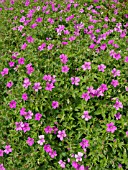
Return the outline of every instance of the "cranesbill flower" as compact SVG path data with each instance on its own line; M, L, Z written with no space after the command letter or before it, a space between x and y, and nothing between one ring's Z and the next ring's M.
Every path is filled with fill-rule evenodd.
M27 46L27 44L26 43L22 44L21 49L21 50L25 50Z
M88 69L89 71L91 68L91 62L85 62L84 65L81 66L84 71Z
M23 126L24 128L24 123L22 122L15 122L16 127L15 130L18 131L22 130Z
M82 161L82 159L83 153L79 152L77 153L79 154L75 154L76 162L81 161Z
M107 132L109 132L114 133L117 129L117 127L113 125L115 124L112 122L108 124L107 125Z
M81 97L82 98L87 101L90 99L89 93L87 92L88 93L83 93Z
M123 108L123 105L117 98L116 102L113 107L117 110L119 110L119 108Z
M49 144L45 144L44 146L44 150L48 153L52 151L52 149L50 145Z
M59 107L59 103L57 101L53 101L52 104L52 108L55 109Z
M79 77L71 77L72 84L75 84L77 87L79 85L80 79Z
M45 133L47 134L52 132L53 128L49 126L48 126L44 128Z
M118 113L114 115L116 118L116 120L119 120L120 119L122 115L121 115L119 111Z
M64 66L62 66L62 72L67 73L69 71L69 67L66 65Z
M13 109L11 108L16 108L16 102L17 101L13 100L9 103L10 108Z
M15 62L11 61L8 63L10 67L13 67L15 64Z
M53 158L57 156L57 155L56 151L53 150L49 152L50 157Z
M84 138L83 138L81 143L80 141L80 145L83 149L89 147L89 140L88 140Z
M22 129L24 132L25 133L28 131L30 131L29 123L26 123L25 121L23 128Z
M61 160L58 162L61 167L61 168L65 168L65 164L67 164L63 161Z
M40 17L39 16L36 20L36 22L40 23L40 21L41 23L43 19Z
M12 151L12 149L10 145L6 145L5 148L4 152L7 154L11 153Z
M29 88L27 87L31 85L31 81L30 83L29 78L25 78L24 81L23 87L25 88Z
M60 57L62 63L65 64L66 64L68 60L67 55L63 54L61 54Z
M0 157L3 157L4 151L5 150L1 150L0 148Z
M124 62L128 62L128 56L126 56Z
M105 84L101 84L100 88L99 86L99 90L100 90L104 93L107 89L108 91L107 85Z
M22 99L25 101L28 100L28 96L27 93L23 93L22 95Z
M60 138L61 142L63 139L64 138L67 136L65 132L65 130L60 131L59 129L57 137Z
M52 76L50 75L44 75L43 80L51 82L50 81L52 80Z
M34 38L33 38L30 36L29 36L25 39L29 42L27 43L33 43L34 42Z
M9 69L8 68L4 68L1 73L2 76L7 75L9 71Z
M24 116L26 120L32 119L33 113L31 111L27 111L29 112L26 112Z
M114 69L110 72L112 73L114 77L119 76L120 76L120 70L116 70L116 68L112 68Z
M104 69L107 67L103 64L99 65L98 66L98 70L102 72L104 72Z
M118 60L122 57L121 56L119 53L116 53L113 55L113 59L114 57L117 61Z
M42 87L41 87L39 82L38 82L34 84L33 88L37 93L39 89L42 89Z
M107 45L106 44L102 44L100 47L101 50L105 50L107 47Z
M20 115L23 116L26 114L26 110L25 112L26 109L25 108L21 108L20 111Z
M36 26L37 28L37 24L35 23L31 25L31 27L33 30Z
M43 145L44 141L45 143L44 135L40 135L39 138L39 140L37 142L38 144Z
M0 164L0 170L7 170L5 169L3 164Z
M6 86L6 87L11 88L13 86L13 82L11 81L7 83Z
M35 116L35 120L40 121L40 120L42 116L42 114L38 113L36 113Z
M82 118L86 120L87 122L90 118L91 119L92 116L89 116L89 115L88 111L84 111L84 115L83 113Z
M34 139L29 137L28 136L26 143L30 146L32 146L34 143Z
M44 50L45 46L46 48L46 43L44 43L38 47L39 52L40 51Z
M114 78L111 83L111 85L113 85L115 87L119 85L119 84L118 80L114 80Z
M48 83L47 81L45 90L52 91L53 88L55 87L53 83Z

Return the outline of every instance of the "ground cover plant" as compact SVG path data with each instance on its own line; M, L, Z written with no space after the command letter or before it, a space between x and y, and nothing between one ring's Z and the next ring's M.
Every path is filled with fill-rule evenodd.
M63 169L68 170L107 170L128 169L128 65L128 2L124 0L60 0L9 0L0 0L0 74L0 98L1 102L0 109L0 170L59 170Z

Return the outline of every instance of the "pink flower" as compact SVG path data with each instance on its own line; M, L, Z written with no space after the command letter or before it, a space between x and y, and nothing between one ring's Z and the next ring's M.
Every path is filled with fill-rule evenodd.
M124 62L128 62L128 56L126 56Z
M13 82L11 81L7 83L6 86L6 87L11 88L13 86Z
M118 80L114 80L114 78L111 83L111 85L113 85L115 87L119 85L119 84Z
M54 87L53 83L48 83L47 81L45 90L52 91L52 90L55 86Z
M118 52L116 55L116 52L113 56L113 58L116 58L114 59L118 60L122 57L121 56Z
M51 81L52 80L52 76L50 75L44 75L43 80L47 81Z
M42 89L42 87L41 87L39 82L38 82L34 84L33 88L37 93L39 89Z
M65 164L67 164L63 161L61 160L58 162L61 167L61 168L65 168Z
M91 98L90 97L88 93L87 91L87 93L83 93L81 97L82 98L87 101Z
M67 136L65 132L65 130L60 131L59 129L57 137L60 138L61 142L63 139L64 138Z
M114 115L116 118L116 120L119 120L120 119L122 115L121 115L119 111L118 113Z
M21 50L25 50L27 46L27 44L26 43L22 44L21 49Z
M1 73L2 76L7 75L9 71L9 69L8 68L4 68Z
M45 46L46 48L46 43L44 43L38 47L39 52L40 51L44 50Z
M95 46L95 44L92 44L88 47L91 49L93 49Z
M62 63L65 64L66 64L68 60L67 55L63 54L61 54L60 57Z
M83 138L81 143L80 144L80 145L83 149L89 147L89 141L87 139Z
M35 120L40 121L40 120L42 116L42 114L38 113L36 113L35 116Z
M12 61L10 61L9 64L10 67L13 67L15 63Z
M103 64L99 65L98 66L98 70L102 72L104 72L104 69L107 67Z
M34 139L29 137L28 138L26 142L29 146L32 146L34 143Z
M40 21L41 23L43 19L40 17L39 16L36 20L36 22L40 23Z
M47 47L48 50L50 50L55 46L53 44L49 44Z
M10 145L6 145L5 148L4 152L7 154L11 153L12 151L12 149Z
M24 132L25 133L28 131L30 131L29 123L26 123L25 121L23 128L22 129Z
M7 170L5 169L3 164L0 164L0 170Z
M114 104L114 108L116 108L116 110L119 110L119 108L123 108L123 106L121 102L117 99L116 98L116 103Z
M53 101L52 103L52 107L55 109L59 107L59 103L57 101Z
M85 62L84 65L80 66L82 67L84 71L88 69L89 71L91 68L91 62Z
M39 139L37 142L38 144L43 145L44 141L45 143L44 136L45 135L41 135L40 134Z
M89 116L89 115L88 111L84 111L84 115L83 113L82 118L86 120L87 122L90 118L91 119L92 116Z
M1 150L0 148L0 157L3 157L4 151L5 150Z
M16 102L17 101L13 100L9 103L10 108L13 109L11 108L16 108Z
M23 130L24 124L23 122L15 122L16 127L15 130L18 131Z
M24 116L26 120L32 119L33 113L30 111L27 112L26 111Z
M82 159L83 153L79 152L77 153L79 154L75 154L76 162L81 161L82 161Z
M64 66L62 66L62 72L67 73L69 71L69 67L66 65Z
M57 155L56 151L53 150L49 152L50 157L53 158L57 156Z
M22 95L22 99L25 101L29 99L28 98L27 93L23 93Z
M29 88L27 87L31 85L31 81L30 83L29 78L25 78L24 81L23 87L25 88Z
M34 68L33 68L31 63L30 63L26 65L27 73L27 74L31 75L34 71Z
M31 25L31 27L33 30L36 26L37 28L37 24L35 23Z
M20 19L20 22L24 22L26 17L22 16Z
M18 27L18 31L22 32L22 29L25 27L21 25Z
M77 87L79 85L80 79L79 77L71 77L72 84L75 84Z
M112 73L114 77L119 76L120 76L120 70L116 70L116 68L112 68L114 69L110 72Z
M114 133L117 129L117 127L113 125L115 124L112 122L108 124L107 125L107 132L109 132Z
M33 38L30 36L29 36L25 39L29 42L27 43L33 43L34 42L34 38Z
M107 45L106 44L102 44L100 47L101 50L105 50L107 47Z
M49 144L45 144L44 146L44 150L48 153L52 151L51 146Z
M52 128L49 126L48 126L44 128L45 133L47 134L52 132L53 128Z
M128 131L126 131L126 135L128 138Z

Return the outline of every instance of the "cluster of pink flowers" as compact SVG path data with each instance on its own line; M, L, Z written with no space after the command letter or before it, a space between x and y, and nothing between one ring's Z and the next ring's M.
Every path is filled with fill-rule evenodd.
M25 134L27 131L30 131L29 123L25 122L24 123L22 122L15 122L16 128L15 127L16 131L24 131Z
M25 108L21 108L20 110L20 114L22 117L23 115L26 120L32 119L33 114L32 111L29 110L28 112L24 111L27 110Z
M49 144L45 144L44 146L44 150L48 153L50 154L48 155L52 158L56 157L57 156L57 152L53 150L52 149L50 145Z
M52 91L53 88L55 88L54 84L56 81L55 77L57 77L55 75L51 76L52 75L44 75L43 80L47 81L46 82L46 86L45 90Z
M86 89L89 90L85 93L83 93L81 97L85 100L88 101L92 96L92 98L96 96L98 97L103 96L105 95L103 94L107 89L108 91L107 85L105 84L101 84L101 86L95 90L95 89L92 88L94 87L90 87Z

